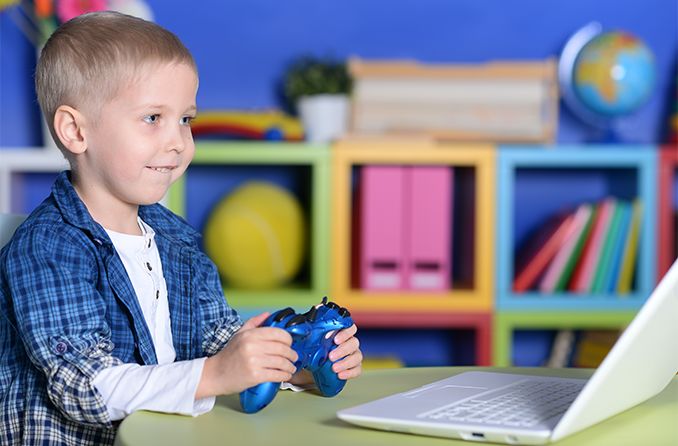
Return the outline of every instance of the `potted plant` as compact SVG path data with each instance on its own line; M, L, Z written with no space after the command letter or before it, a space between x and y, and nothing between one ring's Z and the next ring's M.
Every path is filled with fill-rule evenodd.
M291 104L296 107L305 130L307 140L313 142L329 142L342 136L346 131L349 113L349 96L352 83L345 62L336 60L305 56L292 63L285 76L284 83L284 92Z

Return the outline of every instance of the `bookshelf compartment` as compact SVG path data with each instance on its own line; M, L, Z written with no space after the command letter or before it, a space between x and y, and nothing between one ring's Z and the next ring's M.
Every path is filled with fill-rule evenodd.
M466 329L443 330L439 329L404 329L400 328L382 329L360 329L361 349L365 358L365 363L364 367L369 368L371 363L379 361L389 360L395 364L407 367L458 366L476 365L474 331ZM426 349L422 349L420 345L426 345Z
M366 342L367 346L363 351L368 355L378 357L388 356L408 359L414 356L430 355L428 343L413 342L411 335L421 337L425 333L434 338L433 345L439 346L442 342L447 345L444 355L445 359L435 365L453 365L472 364L485 366L490 365L492 357L491 343L492 317L489 312L457 312L453 313L433 312L392 312L385 308L379 312L352 311L352 316L359 328L362 349ZM407 366L424 364L410 359L401 361ZM428 345L424 350L421 345ZM407 351L413 350L414 354Z
M497 306L500 310L517 309L637 309L649 295L654 285L655 257L655 232L656 186L655 151L650 147L629 147L619 148L588 146L584 147L560 147L550 150L516 147L502 147L499 154L497 191L499 220L503 223L498 225ZM553 293L534 291L515 292L513 285L517 254L530 235L551 217L566 210L572 212L582 203L596 204L608 196L628 203L637 198L642 202L643 210L641 215L637 258L633 284L630 293L621 295L611 291L595 292L571 292L566 289Z
M28 214L50 194L52 184L59 172L68 169L68 164L59 151L33 148L25 149L1 149L0 178L0 213Z
M333 145L332 160L332 275L332 294L341 299L340 303L354 311L447 311L456 310L469 311L490 310L492 303L494 201L492 197L494 182L494 149L490 146L445 146L426 141L365 140L342 141ZM475 222L472 234L466 237L467 248L453 253L453 267L452 287L448 290L431 291L403 289L399 291L391 290L370 290L359 288L355 253L360 249L356 244L356 213L358 209L354 195L362 168L373 165L386 166L451 166L459 174L453 185L463 193L461 197L453 197L473 215L465 222L454 220L451 225L465 228L469 221ZM460 238L459 234L453 234L455 241ZM469 203L469 197L474 197L473 203ZM469 254L463 260L461 253Z
M52 186L59 172L37 172L25 171L23 172L12 172L10 179L10 184L11 191L9 203L9 212L17 214L28 214L34 209L46 198L50 195Z
M663 276L678 256L678 238L676 234L678 230L678 146L665 146L661 148L658 160L658 185L659 191L658 214L658 233L657 244L658 258L657 281Z
M513 331L511 365L518 367L543 367L560 368L565 367L588 368L597 368L619 337L620 329L573 329L567 328L558 330L518 329Z
M474 243L476 191L476 169L468 166L442 166L451 175L451 182L448 196L450 207L444 212L449 211L449 222L442 237L430 238L436 240L436 244L442 243L442 239L450 238L444 262L449 265L445 272L445 281L450 284L443 289L419 290L410 288L405 279L401 285L404 293L416 293L427 292L436 293L454 290L474 290L474 264L473 260L476 247ZM362 204L364 198L362 180L365 169L394 168L406 175L412 172L413 166L409 165L353 165L351 169L351 203L352 215L350 232L351 236L349 256L351 260L350 282L352 290L372 292L363 286L365 280L361 266L361 251L366 248L363 245L362 222L360 217L363 213ZM400 217L404 226L412 230L411 213L416 212L411 209L403 209L403 213ZM437 169L441 166L422 165L417 167ZM435 206L438 210L445 207L448 202L447 198L442 206ZM412 259L404 268L412 270ZM393 190L383 191L391 196ZM408 197L409 200L416 201L416 197ZM388 197L371 197L376 198L388 199ZM394 224L390 220L386 224Z
M271 143L197 143L195 156L185 175L171 187L168 199L170 209L186 218L189 223L202 232L212 210L225 197L239 187L251 181L262 181L282 187L297 199L303 211L305 222L305 252L303 266L291 282L275 289L252 289L232 288L224 279L224 292L231 306L246 314L255 314L265 310L273 311L287 306L306 311L310 305L317 303L328 292L327 279L328 268L327 235L328 222L327 201L327 148L323 146L310 146L299 144Z
M541 362L549 356L557 330L607 330L616 332L624 329L631 321L635 315L635 311L593 311L589 312L573 311L533 311L528 312L506 311L495 313L493 323L493 366L542 366ZM513 363L515 358L519 363Z

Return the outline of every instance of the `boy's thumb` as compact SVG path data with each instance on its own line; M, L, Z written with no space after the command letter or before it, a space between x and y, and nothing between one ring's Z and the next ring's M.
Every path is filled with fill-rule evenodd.
M246 321L243 325L240 330L247 330L258 327L267 319L270 314L269 312L266 312L259 315L253 317Z

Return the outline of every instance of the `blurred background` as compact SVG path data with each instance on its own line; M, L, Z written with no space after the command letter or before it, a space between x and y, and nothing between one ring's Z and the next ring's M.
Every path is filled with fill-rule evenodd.
M291 305L301 311L326 295L349 308L356 317L369 367L473 364L595 366L676 256L678 86L678 3L674 0L555 0L517 0L229 1L127 0L20 2L3 0L0 12L0 212L27 214L48 194L51 183L64 164L44 135L32 78L39 46L65 14L111 8L148 18L175 33L193 53L199 69L198 116L194 130L199 154L184 179L171 190L164 203L205 233L204 248L220 267L228 301L246 316ZM345 93L349 99L344 125L316 138L300 115L300 97L314 93ZM421 260L407 271L421 269L416 284L392 283L393 259L384 258L383 246L406 246L392 255L412 255L415 241L440 258ZM232 210L239 205L249 206L270 223L277 245L272 249ZM428 172L415 195L416 167L440 169ZM524 129L498 113L524 113ZM571 223L578 212L579 228L571 227L568 246L564 221ZM441 236L404 235L405 227ZM321 71L319 85L308 76L313 68ZM589 254L591 241L597 237L600 252ZM237 245L250 232L252 246ZM428 213L441 224L428 227ZM560 252L562 266L551 267Z

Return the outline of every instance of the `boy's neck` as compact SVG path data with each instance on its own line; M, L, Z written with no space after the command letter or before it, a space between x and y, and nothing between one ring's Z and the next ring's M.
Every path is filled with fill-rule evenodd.
M121 201L113 200L106 196L102 196L101 191L94 188L83 187L80 183L74 180L73 185L78 195L85 205L90 214L94 220L106 229L121 233L133 235L143 235L138 222L138 205L129 204Z

